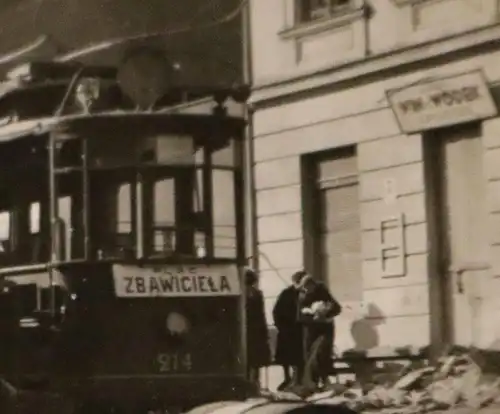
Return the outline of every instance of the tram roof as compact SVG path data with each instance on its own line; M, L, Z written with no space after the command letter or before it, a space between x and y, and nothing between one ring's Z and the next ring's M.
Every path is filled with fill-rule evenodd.
M0 127L0 144L34 136L42 136L48 133L58 130L62 127L79 129L77 127L91 127L100 122L110 125L109 122L143 122L168 127L170 133L195 133L199 131L208 131L213 128L220 127L221 118L210 114L183 114L167 112L114 111L110 112L83 114L75 114L53 117L24 120L13 122ZM245 123L242 117L226 116L222 118L225 128L236 131L243 127ZM68 135L64 133L60 139L68 139Z

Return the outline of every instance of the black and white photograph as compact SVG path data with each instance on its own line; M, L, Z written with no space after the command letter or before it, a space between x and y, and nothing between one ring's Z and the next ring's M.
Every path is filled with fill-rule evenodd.
M500 0L0 0L0 414L500 414Z

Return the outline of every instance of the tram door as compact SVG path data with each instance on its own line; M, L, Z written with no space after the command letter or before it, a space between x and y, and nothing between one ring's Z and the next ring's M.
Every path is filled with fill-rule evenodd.
M434 273L431 277L439 279L432 281L438 289L440 298L435 298L440 309L438 313L443 343L465 346L477 346L481 343L483 313L482 308L484 289L488 276L488 266L489 244L488 235L487 182L483 167L484 151L481 136L481 127L478 123L431 132L425 139L427 179L427 188L431 190L428 205L428 212L434 225L430 235L431 243L436 241L433 252L436 257Z

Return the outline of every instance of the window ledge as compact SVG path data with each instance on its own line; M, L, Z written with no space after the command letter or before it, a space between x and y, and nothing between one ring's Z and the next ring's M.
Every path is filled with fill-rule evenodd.
M278 35L283 39L294 39L302 37L314 35L340 27L348 25L365 17L366 13L366 6L362 6L357 8L346 11L340 14L324 20L302 24L282 30Z

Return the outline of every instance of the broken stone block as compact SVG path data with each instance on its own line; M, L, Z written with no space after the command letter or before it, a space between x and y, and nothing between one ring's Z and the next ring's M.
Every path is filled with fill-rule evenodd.
M387 391L384 387L376 387L367 394L365 400L368 406L374 408L381 408L386 407L390 405L389 397Z
M468 407L475 408L479 408L486 407L494 403L496 399L500 397L500 379L497 379L496 381L479 385L477 389L478 393L476 397L470 400L466 400L465 402Z
M311 396L315 393L316 389L314 388L302 385L292 385L285 390L286 393L289 393L294 394L302 399L305 399Z
M365 399L366 405L375 408L400 407L409 405L408 401L406 398L406 393L405 391L392 388L377 387L377 388L368 393Z
M404 390L410 390L414 386L422 379L427 375L431 374L435 371L433 367L426 367L410 372L398 380L393 386L393 388Z
M362 389L357 387L352 387L354 388L351 388L342 394L345 397L350 400L358 399L362 399L364 394Z
M406 398L407 394L405 391L397 389L392 388L389 392L390 402L391 400L391 405L397 407L407 406L408 402Z
M457 379L453 378L446 378L448 379L441 380L434 383L428 389L430 394L433 401L438 404L444 408L454 407L460 399L461 394L461 390L459 385L457 385Z
M399 368L394 365L389 373L384 375L377 375L373 373L354 384L350 384L351 388L339 395L335 396L332 390L312 396L309 400L322 403L327 401L333 404L341 404L356 411L371 412L381 414L397 413L408 414L418 414L452 410L449 414L453 413L461 407L478 412L484 407L488 407L496 402L500 403L500 379L498 375L486 374L477 357L455 351L452 355L443 356L435 366L430 366L421 362L411 363L399 371L398 375L394 373ZM367 365L360 361L360 365ZM344 390L339 389L339 394Z
M366 382L368 383L361 384L361 386L362 394L365 395L371 391L381 385L371 382ZM386 386L385 388L387 388Z
M342 393L349 389L349 386L345 384L335 383L331 384L330 384L327 386L325 391L329 391L333 394L331 395L337 395Z
M415 407L423 407L429 404L433 401L429 393L425 390L421 391L410 391L412 392L406 394L405 398L408 405Z
M330 391L323 391L325 392L316 393L307 398L306 400L310 402L313 402L330 398L334 397L336 395L334 392Z
M357 412L361 412L365 407L365 403L363 399L358 399L360 400L348 400L344 405L350 409Z
M316 401L313 402L318 403L325 404L338 405L344 405L348 403L349 401L350 400L342 396L336 396L334 397L328 398Z
M372 381L374 385L388 386L386 387L391 386L401 377L400 372L399 370L398 372L380 373L373 375Z
M456 383L459 388L461 393L461 397L467 406L474 408L478 408L482 405L479 385L481 380L481 371L477 366L471 365L467 369L462 376L456 379Z
M450 374L453 370L458 360L458 356L452 355L446 358L443 358L443 360L440 367L436 370L436 378L443 379L450 375Z

